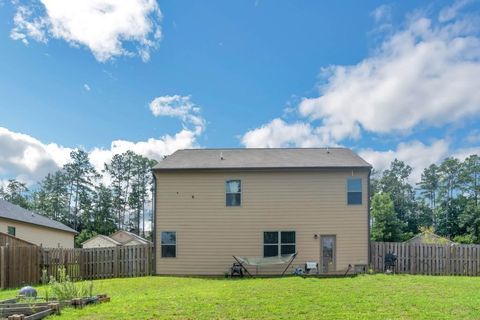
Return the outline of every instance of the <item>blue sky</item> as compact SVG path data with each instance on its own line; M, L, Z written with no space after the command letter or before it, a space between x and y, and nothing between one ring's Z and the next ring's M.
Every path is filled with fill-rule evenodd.
M419 169L450 155L461 157L479 151L480 73L479 1L280 1L276 0L228 1L175 1L129 0L122 4L111 0L63 1L49 0L21 2L0 1L0 149L0 177L34 181L63 164L72 148L85 148L98 168L114 154L128 149L157 158L184 147L227 147L350 146L381 170L396 156Z

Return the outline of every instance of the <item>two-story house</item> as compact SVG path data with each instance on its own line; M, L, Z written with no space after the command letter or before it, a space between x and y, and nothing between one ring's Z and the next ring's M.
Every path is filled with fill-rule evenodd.
M318 262L320 273L337 273L346 271L350 265L352 269L368 265L369 235L368 189L371 165L350 150L343 148L289 148L285 149L201 149L176 151L154 167L155 189L154 224L157 274L198 275L223 275L234 262L232 256L251 257L273 257L298 252L297 257L290 269L308 262ZM263 266L251 271L259 274L279 274L284 266Z
M74 248L74 238L78 232L67 226L57 221L48 218L1 199L0 200L0 232L5 233L9 235L36 245L52 248L60 247L67 248Z

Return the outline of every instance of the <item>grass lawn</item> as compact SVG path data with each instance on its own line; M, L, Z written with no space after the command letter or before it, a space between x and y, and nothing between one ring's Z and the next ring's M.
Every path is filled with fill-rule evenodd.
M290 277L284 278L231 280L167 277L153 277L101 280L94 281L94 292L99 293L108 293L113 300L109 303L87 307L81 310L63 308L61 317L52 317L62 319L480 319L480 278L466 277L449 277L365 275L354 278L333 278L327 279ZM15 296L16 290L0 291L0 299ZM42 295L41 287L38 294Z

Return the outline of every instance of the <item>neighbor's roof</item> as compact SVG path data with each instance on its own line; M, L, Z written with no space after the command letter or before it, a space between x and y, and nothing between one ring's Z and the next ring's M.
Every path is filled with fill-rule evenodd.
M131 237L131 238L123 242L116 240L117 241L122 245L131 241L135 239L141 242L141 243L148 244L152 242L134 233L124 230L119 230L110 235L110 237L114 237L116 235L120 233L123 233Z
M179 150L158 163L153 170L196 169L238 169L242 168L251 169L286 168L342 168L357 167L371 168L371 165L349 149L345 148L247 148L240 149L187 149Z
M455 242L449 239L436 234L430 231L424 231L420 233L405 241L403 242L416 242L414 241L420 238L421 242L429 243L446 242L444 243L454 244Z
M41 226L60 230L73 233L79 233L71 228L57 221L48 218L25 209L17 205L15 205L7 201L0 199L0 218L4 218L8 219Z
M109 237L110 236L100 235L102 234L97 234L97 235L81 243L82 245L91 241L92 241L97 238L101 238L114 244L118 246L121 246L122 244L114 239Z

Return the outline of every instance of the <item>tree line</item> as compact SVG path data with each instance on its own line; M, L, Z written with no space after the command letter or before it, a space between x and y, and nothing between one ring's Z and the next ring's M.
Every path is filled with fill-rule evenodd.
M98 172L91 163L87 152L80 150L75 150L70 153L70 161L59 170L48 175L30 190L25 183L15 180L9 180L5 187L0 187L0 198L58 221L80 232L75 241L77 245L96 234L110 234L117 230L127 230L146 237L146 223L150 222L151 210L151 196L153 185L153 180L151 169L157 162L130 151L120 154L114 155L109 163L104 163L104 169Z
M478 155L471 155L463 161L452 157L446 158L439 165L433 164L423 169L420 181L414 185L408 182L413 168L399 160L394 160L388 169L381 172L373 172L371 182L371 216L372 220L371 239L377 241L404 241L421 231L427 229L460 243L480 243L480 208L479 204L480 182L480 159Z

